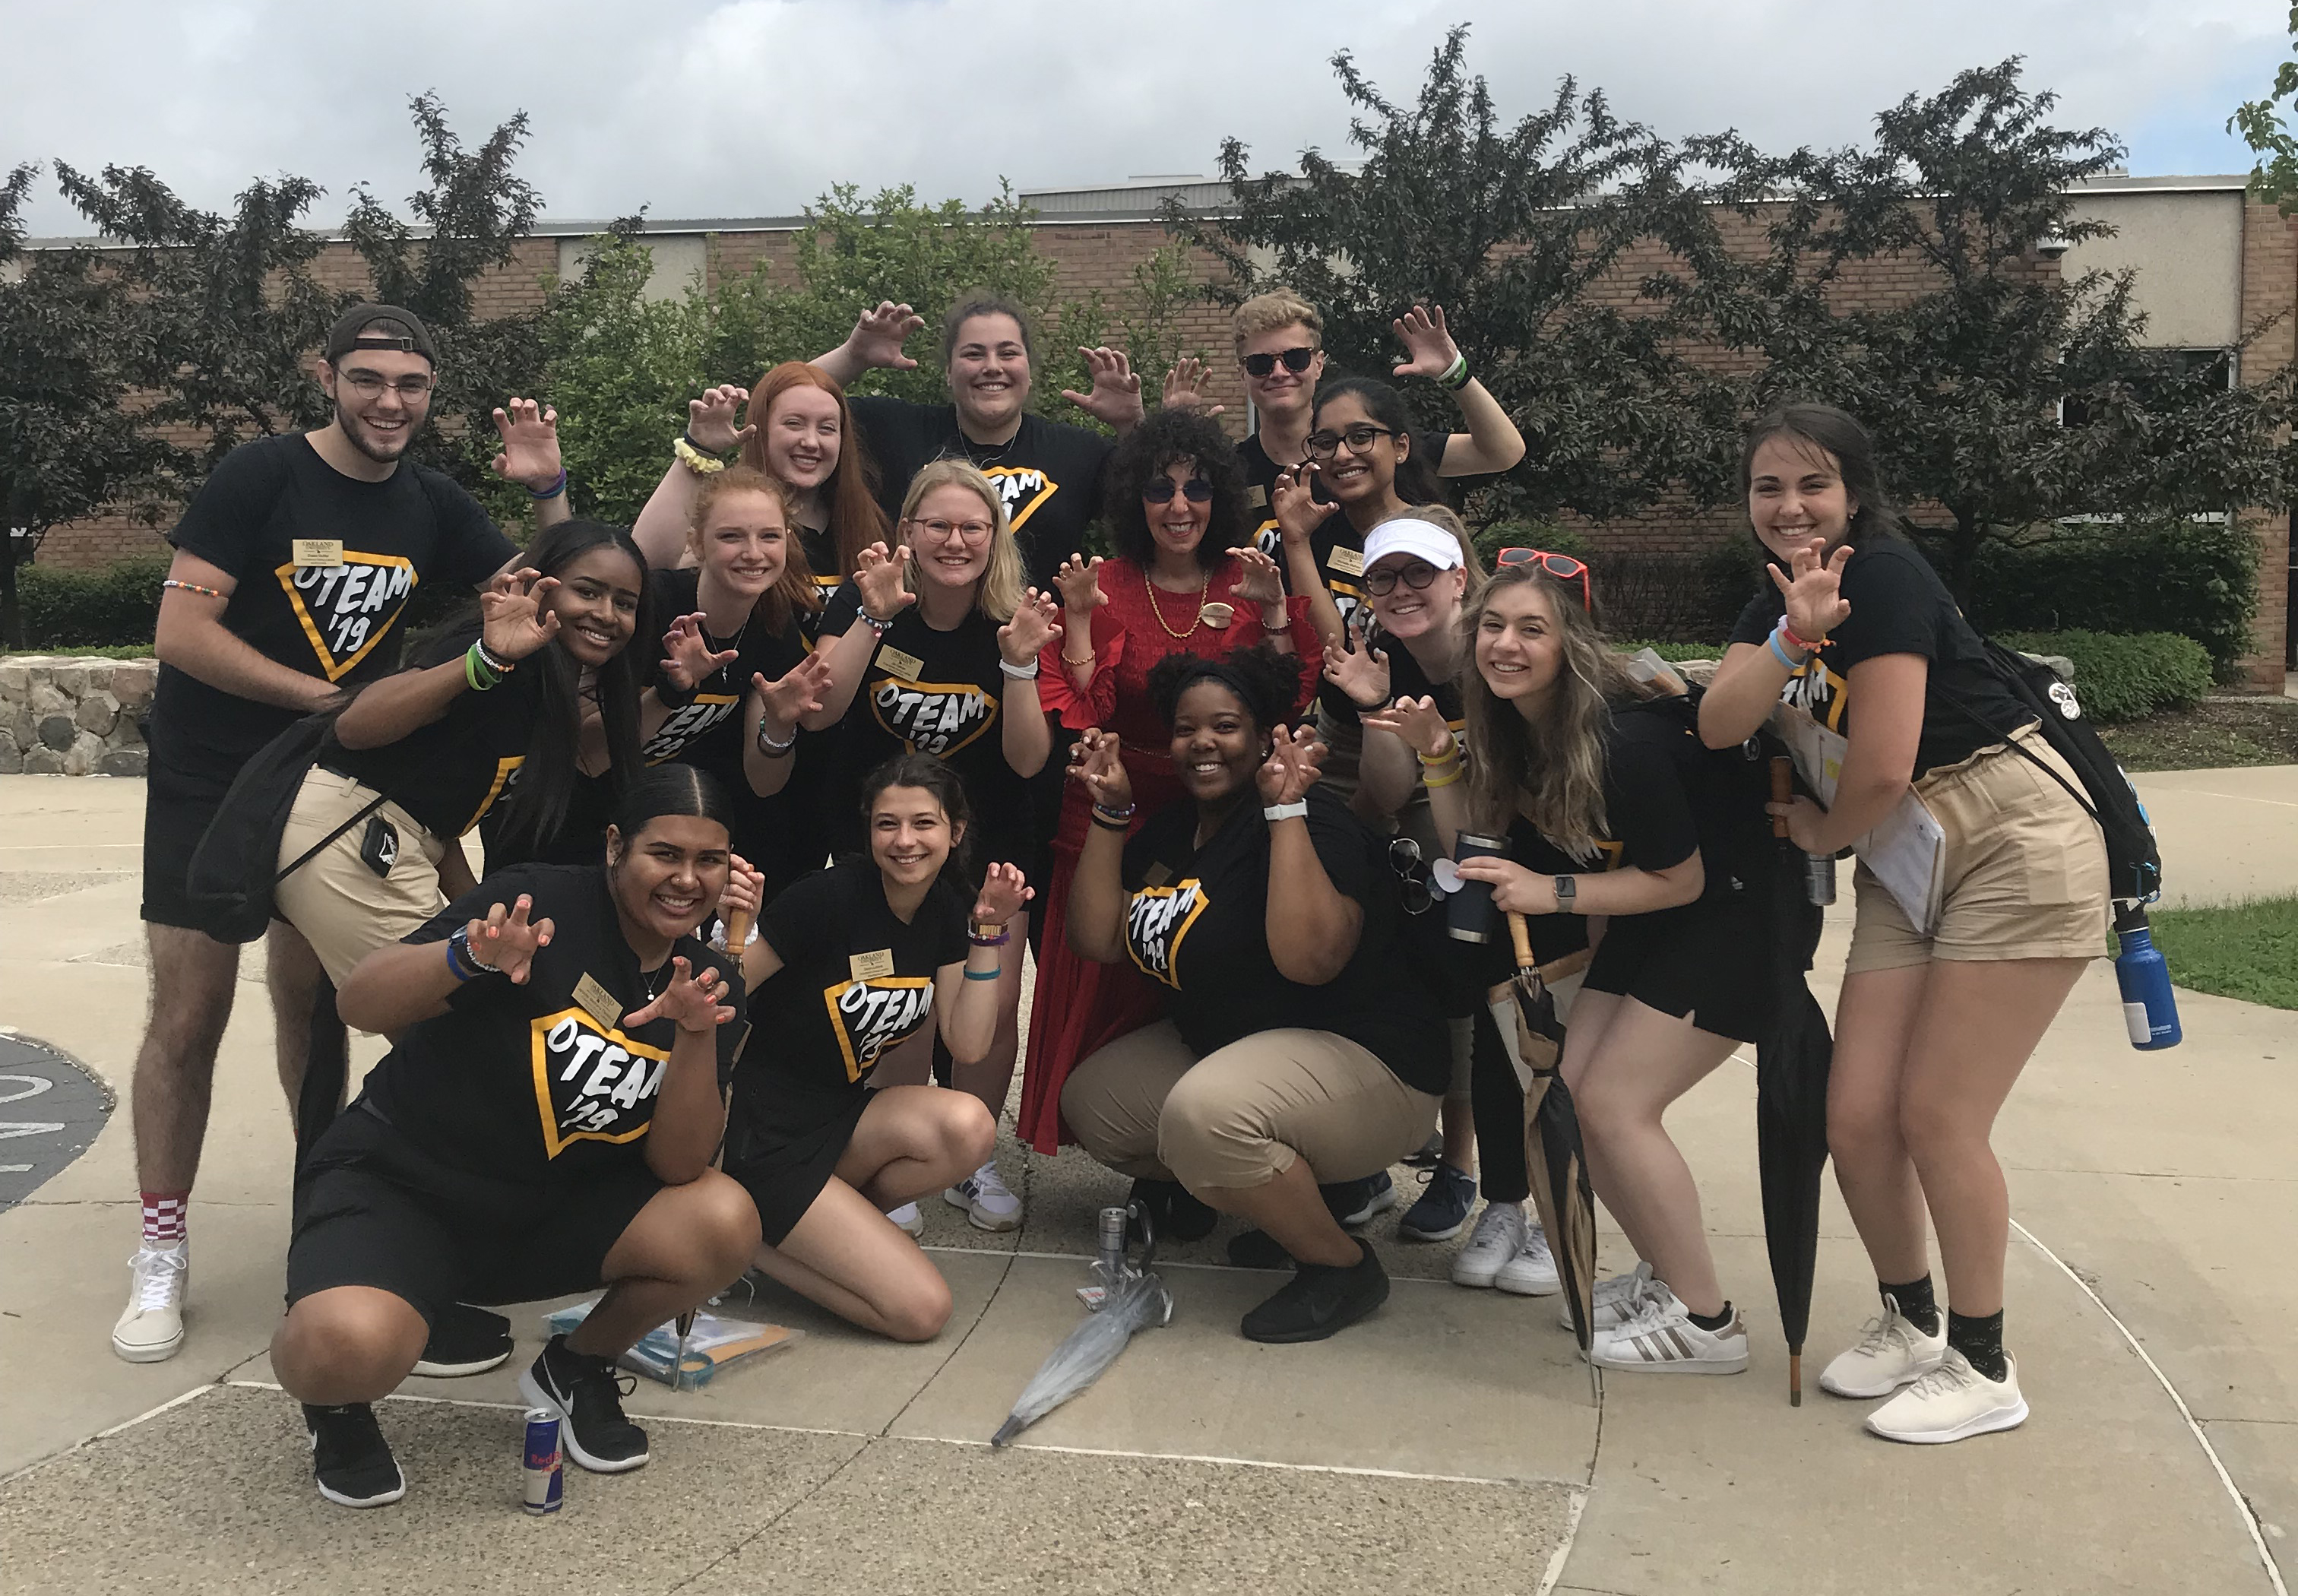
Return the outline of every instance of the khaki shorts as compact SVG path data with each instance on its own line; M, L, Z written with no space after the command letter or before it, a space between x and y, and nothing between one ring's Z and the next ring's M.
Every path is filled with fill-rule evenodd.
M1959 764L1928 772L1914 787L1943 829L1944 881L1938 925L1925 938L1863 863L1854 874L1857 914L1847 969L1851 972L1907 967L1933 960L1986 961L2099 957L2107 952L2110 909L2104 848L2099 827L2071 793L2028 757L2031 751L2080 792L2080 781L2035 726L2015 735L2018 748L1997 744Z
M275 894L275 908L310 942L331 981L339 986L363 956L416 930L446 906L438 866L450 843L432 834L396 803L385 801L374 813L395 828L400 847L387 876L379 876L360 856L369 822L360 820L280 883ZM285 868L380 795L345 775L316 767L306 776L283 832L279 866Z
M1364 1046L1332 1033L1294 1028L1259 1032L1198 1059L1169 1020L1128 1034L1100 1049L1072 1069L1062 1093L1062 1115L1087 1153L1108 1167L1137 1178L1175 1179L1192 1190L1258 1187L1305 1158L1318 1182L1326 1184L1368 1178L1423 1145L1436 1123L1440 1098L1408 1087Z

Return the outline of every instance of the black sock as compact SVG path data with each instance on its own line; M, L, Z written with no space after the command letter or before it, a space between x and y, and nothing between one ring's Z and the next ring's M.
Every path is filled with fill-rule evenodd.
M1734 1316L1732 1303L1728 1299L1715 1315L1704 1315L1687 1310L1687 1316L1693 1324L1711 1334L1721 1331L1731 1323Z
M1903 1285L1878 1281L1879 1294L1896 1302L1898 1312L1925 1336L1937 1335L1938 1327L1938 1310L1930 1275L1927 1273L1915 1280Z
M2000 1311L1987 1316L1966 1316L1949 1310L1947 1337L1949 1346L1961 1352L1972 1368L1990 1380L2002 1381L2006 1376L2008 1365L2003 1344L2004 1311Z

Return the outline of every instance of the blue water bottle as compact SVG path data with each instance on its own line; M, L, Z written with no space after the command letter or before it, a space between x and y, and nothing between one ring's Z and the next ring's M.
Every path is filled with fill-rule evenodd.
M2177 1046L2183 1038L2165 959L2153 943L2149 923L2142 904L2117 902L2114 921L2120 949L2114 961L2129 1036L2134 1047L2142 1050L2159 1050Z

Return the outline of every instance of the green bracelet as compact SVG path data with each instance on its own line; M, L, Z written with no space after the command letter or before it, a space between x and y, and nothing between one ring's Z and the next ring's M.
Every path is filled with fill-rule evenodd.
M463 657L465 675L470 690L475 692L486 691L498 685L501 678L484 659L481 645L475 641Z
M977 972L969 968L963 972L965 980L970 980L993 981L998 979L1002 972L1002 964L985 972Z

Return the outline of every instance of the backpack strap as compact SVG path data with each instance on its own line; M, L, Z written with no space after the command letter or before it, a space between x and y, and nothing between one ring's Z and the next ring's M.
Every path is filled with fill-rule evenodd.
M1937 687L1939 696L1974 724L2017 751L2063 789L2089 817L2104 831L2104 822L2087 794L2071 783L2047 762L2042 760L2013 733L2006 733L1988 721L1957 695L1941 687ZM2023 684L2013 684L2024 699Z

